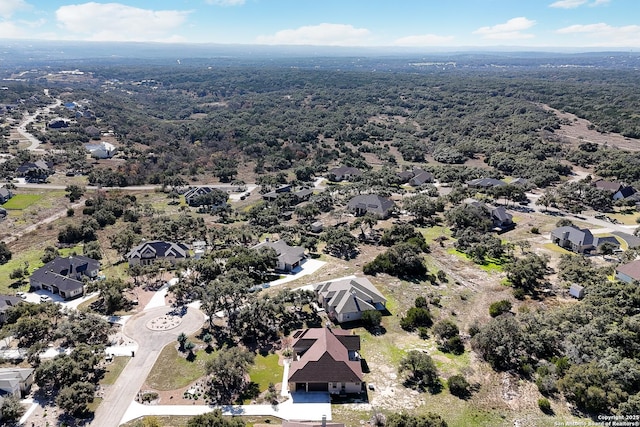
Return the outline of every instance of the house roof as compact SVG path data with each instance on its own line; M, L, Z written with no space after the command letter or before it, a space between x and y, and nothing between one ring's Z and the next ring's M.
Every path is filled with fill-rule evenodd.
M0 371L0 390L10 393L13 393L20 389L20 384L28 379L32 374L33 376L34 369L30 368L2 368Z
M0 197L8 197L12 194L11 193L7 188L1 187L0 188Z
M363 312L369 310L377 310L377 305L386 303L386 299L375 287L369 280L363 277L357 277L319 283L314 285L314 291L326 301L326 305L338 314Z
M289 382L362 382L363 375L360 360L350 360L350 351L357 351L359 347L360 337L356 335L350 335L349 331L335 330L327 328L313 328L294 332L294 339L293 348L300 353L298 359L293 361L290 367L289 376ZM348 348L347 345L352 345L357 341L357 348ZM350 340L344 340L348 335L355 338Z
M636 191L633 187L629 186L625 186L625 187L620 188L620 190L618 191L623 198L626 198L631 196L635 194L637 192Z
M155 240L144 242L132 249L126 256L127 259L138 258L143 258L143 253L153 253L153 258L163 258L168 257L181 258L185 258L189 257L188 248L185 244L180 243L168 242Z
M360 176L362 173L358 168L347 166L341 166L339 167L333 168L328 171L329 174L332 174L338 176L343 176L347 174L352 175Z
M351 210L362 210L384 216L395 206L395 203L391 200L375 194L365 194L361 195L358 195L352 198L348 203L348 208Z
M492 209L491 212L492 216L496 218L498 220L502 222L509 222L513 219L513 215L507 212L505 207L503 206L499 206L497 207Z
M81 279L83 275L89 276L92 271L100 270L100 263L94 259L83 256L76 255L67 257L58 257L33 272L29 279L37 282L56 287L60 290L65 291L75 290L84 286Z
M513 180L508 184L518 186L523 186L528 184L528 180L520 177Z
M468 186L476 187L480 187L487 188L492 187L503 186L507 184L503 181L498 179L492 178L479 178L477 179L471 180L467 182Z
M593 183L593 184L596 188L606 190L615 193L620 190L623 186L622 184L618 182L614 182L603 180L598 180Z
M313 189L305 188L294 192L294 195L299 198L303 198L309 196L313 194Z
M429 172L424 171L420 171L422 172L416 174L413 178L410 179L410 184L416 186L422 185L422 184L433 181L433 174Z
M278 260L285 264L292 265L300 261L305 257L304 253L305 249L299 246L291 246L287 244L284 240L280 240L276 241L267 241L260 243L251 249L271 248L275 250L278 256Z
M574 244L584 246L594 245L594 239L593 235L590 230L586 229L580 229L574 226L564 226L555 229L551 232L552 236L559 239L565 239L569 241ZM566 232L568 235L564 237Z
M635 260L625 264L621 265L616 268L617 272L624 274L630 277L634 280L640 281L640 260Z
M47 171L51 169L52 165L42 160L39 160L35 162L28 162L24 163L20 166L17 168L17 172L21 173L25 173L33 169L41 169Z
M0 312L4 312L8 309L24 301L20 298L12 295L0 295Z

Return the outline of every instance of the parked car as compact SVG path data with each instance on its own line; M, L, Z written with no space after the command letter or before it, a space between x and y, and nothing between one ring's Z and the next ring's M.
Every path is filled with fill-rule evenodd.
M47 302L52 300L51 297L50 297L46 295L41 295L40 297L40 301L43 302Z
M16 292L16 296L17 296L22 299L26 299L26 297L27 297L25 293L21 291L17 291L19 292Z

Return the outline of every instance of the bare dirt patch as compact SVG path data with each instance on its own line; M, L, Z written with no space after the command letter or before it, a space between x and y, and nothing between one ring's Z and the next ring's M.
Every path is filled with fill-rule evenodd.
M629 151L640 151L640 140L626 137L620 134L614 133L601 133L594 129L592 123L573 114L554 109L544 104L540 106L545 110L553 112L558 117L564 120L570 124L562 124L559 129L554 131L555 135L565 138L573 145L578 145L585 142L589 142Z

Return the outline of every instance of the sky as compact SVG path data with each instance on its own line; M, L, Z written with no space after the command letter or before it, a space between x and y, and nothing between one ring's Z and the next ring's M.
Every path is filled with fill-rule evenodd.
M194 43L392 47L397 46L422 48L437 47L502 47L506 46L540 48L611 48L640 49L640 0L123 0L114 2L49 0L0 0L0 39L163 42L168 43Z

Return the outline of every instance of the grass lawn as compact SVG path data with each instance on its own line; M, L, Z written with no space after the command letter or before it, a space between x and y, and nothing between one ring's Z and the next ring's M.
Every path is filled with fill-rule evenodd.
M437 238L441 236L445 236L451 239L451 231L448 227L440 226L432 226L434 227L418 228L418 229L423 235L428 242L433 242Z
M260 355L256 356L254 364L249 373L250 379L253 382L258 384L260 392L266 391L270 383L276 384L282 382L283 367L278 364L279 358L277 354L270 354L267 356L262 356Z
M190 362L177 351L176 344L170 343L163 349L158 358L147 379L147 383L151 388L164 391L174 390L182 388L202 377L206 374L205 363L215 357L215 351L209 354L203 350L197 351L195 360Z
M110 385L114 384L121 373L130 359L130 357L124 356L118 356L114 358L112 363L108 365L107 369L104 376L99 383L102 385Z
M487 272L503 272L503 263L501 260L493 258L485 258L484 264L474 264L479 268ZM459 251L454 248L449 248L447 252L469 261L469 262L473 262L469 256L464 253Z
M8 210L22 210L40 201L43 196L39 194L17 194L4 204L3 203L2 207Z
M542 246L546 249L556 253L563 254L573 254L573 252L572 252L560 247L557 245L553 243L546 243Z

